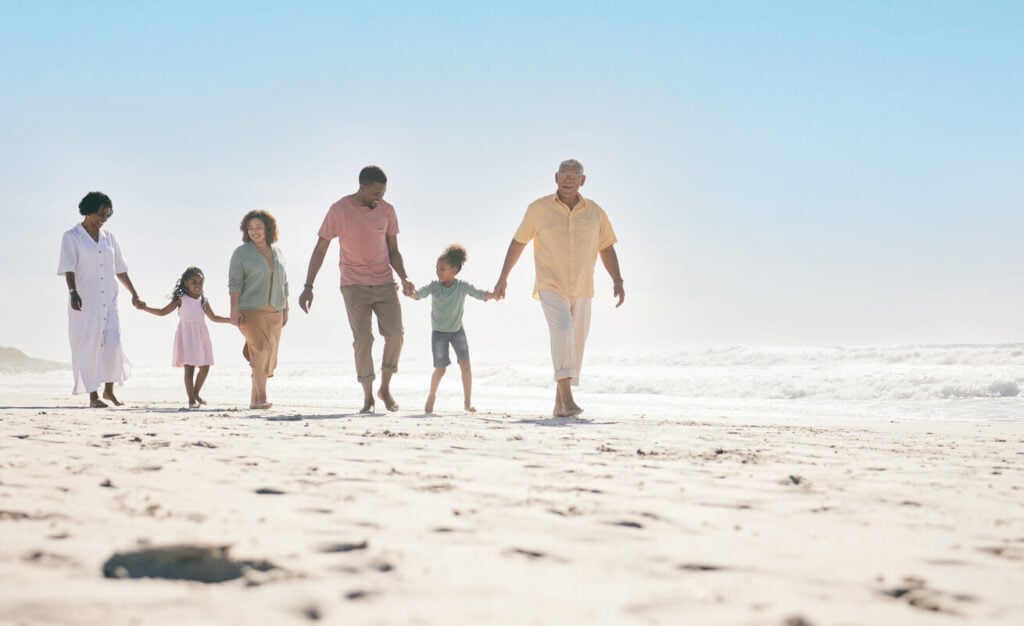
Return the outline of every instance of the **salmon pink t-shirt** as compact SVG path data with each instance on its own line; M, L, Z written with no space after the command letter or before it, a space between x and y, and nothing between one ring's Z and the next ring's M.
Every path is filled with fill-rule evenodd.
M374 209L356 205L346 196L333 204L326 214L318 235L329 241L337 236L340 246L340 286L357 285L379 285L394 283L386 236L397 235L399 230L394 207L381 199Z

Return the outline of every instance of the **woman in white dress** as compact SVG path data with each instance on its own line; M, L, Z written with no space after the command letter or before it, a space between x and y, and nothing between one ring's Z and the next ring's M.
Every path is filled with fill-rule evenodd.
M69 290L69 335L72 354L72 368L75 381L73 393L90 392L90 407L108 407L98 394L100 384L104 385L103 399L119 406L123 404L114 395L113 386L128 379L131 365L122 351L117 303L118 280L132 293L132 305L139 306L141 301L128 275L126 265L117 242L112 233L102 228L113 213L111 198L100 192L90 192L81 201L78 212L85 217L82 222L64 233L61 247L58 274L64 276Z

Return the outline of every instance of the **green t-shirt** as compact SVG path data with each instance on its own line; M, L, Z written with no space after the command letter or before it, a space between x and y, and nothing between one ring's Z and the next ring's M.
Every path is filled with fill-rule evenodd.
M429 294L432 298L431 322L433 330L443 332L456 332L462 328L462 319L464 307L464 300L467 295L483 300L486 292L466 282L456 279L450 287L445 287L441 282L436 280L416 291L418 298L423 299Z

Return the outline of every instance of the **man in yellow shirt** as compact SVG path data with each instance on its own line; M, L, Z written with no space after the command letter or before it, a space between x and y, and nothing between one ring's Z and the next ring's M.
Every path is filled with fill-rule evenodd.
M496 299L504 299L509 274L529 242L533 241L536 275L533 296L541 302L549 328L556 394L553 416L570 417L579 415L584 410L574 402L571 386L578 386L585 343L589 330L594 284L593 276L598 254L613 281L617 308L624 302L624 286L614 245L617 240L604 210L592 200L585 199L578 190L586 181L582 164L573 158L561 163L555 177L556 193L541 198L530 204L520 226L509 246L500 276L493 290Z

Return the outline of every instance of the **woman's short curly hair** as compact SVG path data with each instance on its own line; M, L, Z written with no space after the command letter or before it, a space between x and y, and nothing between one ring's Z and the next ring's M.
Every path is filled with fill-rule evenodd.
M276 242L278 237L278 232L276 219L268 211L260 210L251 210L243 218L240 225L240 229L242 233L242 241L246 243L251 241L247 231L248 224L252 219L257 218L261 220L264 224L266 232L266 240L268 244L272 244Z
M84 216L93 214L98 212L102 209L108 207L112 208L112 202L109 196L101 192L95 191L89 193L79 202L79 213Z

